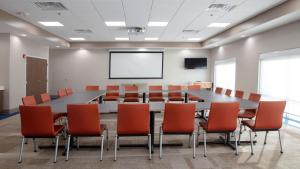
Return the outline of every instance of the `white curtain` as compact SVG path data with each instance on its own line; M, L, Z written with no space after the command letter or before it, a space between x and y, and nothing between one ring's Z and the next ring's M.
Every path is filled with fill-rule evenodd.
M221 87L226 89L230 89L234 90L235 88L235 80L236 68L236 64L235 59L227 59L229 60L218 61L216 62L215 67L215 74L214 78L215 86L217 87Z
M285 111L289 113L296 114L300 115L300 50L298 55L293 52L292 54L286 51L279 54L274 53L273 55L268 53L268 57L261 57L260 62L260 68L259 87L260 93L265 96L274 98L279 99L283 99L287 101L287 106Z

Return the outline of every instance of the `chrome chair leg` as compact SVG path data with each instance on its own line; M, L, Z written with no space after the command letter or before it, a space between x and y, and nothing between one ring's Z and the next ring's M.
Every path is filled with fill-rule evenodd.
M253 152L253 142L251 132L251 130L249 130L249 133L251 145L251 155L255 154Z
M26 141L24 140L28 140L24 137L22 139L20 151L18 164L19 163L23 162L22 161L22 156L23 152L24 144Z
M235 150L236 150L235 154L238 155L238 150L237 137L236 139L237 132L235 131L234 130L233 134L235 142Z
M192 135L193 139L193 156L194 160L196 155L195 154L195 140L196 142L195 135L194 131Z
M33 139L34 151L34 152L38 152L37 151L36 141L34 137Z
M160 138L158 139L160 139L159 143L160 147L160 152L159 157L162 158L162 142L163 138L162 127L160 127L160 133L159 131Z
M281 151L279 152L283 153L282 142L281 141L281 137L280 130L278 130L278 134L279 138L280 146Z
M152 149L151 142L151 134L148 134L148 140L149 154L149 160L153 159L152 158L152 155L151 150L152 152L151 147Z
M69 155L70 145L70 141L71 137L72 136L68 135L67 142L67 148L66 161L70 160L69 159Z
M102 133L101 138L101 148L100 157L100 161L102 161L103 157L103 149L104 145L103 147L104 143L104 136Z
M117 154L118 142L118 135L116 135L115 138L115 144L114 157L114 161L118 160L115 158L117 158Z
M207 157L206 152L206 132L207 131L203 130L203 134L204 144L204 157Z
M268 132L267 130L265 134L264 144L266 144Z
M107 152L109 149L109 138L108 129L106 129L106 136L107 148Z
M58 146L59 142L59 136L56 136L56 141L55 152L54 159L54 163L56 163L57 159Z
M240 140L242 132L242 122L240 125L239 137L238 140L238 145L240 145Z

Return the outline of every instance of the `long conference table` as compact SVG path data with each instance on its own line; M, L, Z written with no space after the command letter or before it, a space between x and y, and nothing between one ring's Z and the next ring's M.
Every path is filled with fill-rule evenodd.
M50 105L54 113L67 112L67 105L72 104L89 103L97 99L100 100L99 109L100 113L118 112L118 108L117 104L111 104L107 102L102 102L102 96L104 96L106 92L104 89L99 91L84 91L80 92L67 96L53 100L51 102L40 104L41 105ZM193 91L183 90L181 91L185 98L185 102L188 102L188 95L199 96L203 100L200 102L194 102L196 105L196 111L201 112L199 111L209 110L212 102L240 102L240 110L251 109L255 109L258 107L258 103L244 99L237 98L215 93L205 89L201 89L203 90ZM155 126L155 113L164 111L164 104L166 103L160 102L149 102L150 110L150 128L152 147L154 146L154 140L155 134L154 130ZM138 92L142 94L143 103L146 103L146 99L148 91L146 90L141 90ZM232 148L235 149L230 138L230 134L228 134L226 138L227 139L225 143ZM168 90L164 90L161 92L168 92ZM120 91L121 94L126 92L124 91Z

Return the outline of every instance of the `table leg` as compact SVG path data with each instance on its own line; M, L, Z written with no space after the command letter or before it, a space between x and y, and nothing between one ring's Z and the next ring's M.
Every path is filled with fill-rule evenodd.
M188 103L188 94L189 93L185 92L184 97L184 102L187 103Z
M142 95L143 99L143 103L146 103L146 94L147 93L143 92L143 97Z
M152 154L154 152L154 148L153 148L154 146L154 142L155 138L154 140L155 134L154 135L155 125L155 113L156 112L152 111L150 113L150 127L151 141L151 150Z

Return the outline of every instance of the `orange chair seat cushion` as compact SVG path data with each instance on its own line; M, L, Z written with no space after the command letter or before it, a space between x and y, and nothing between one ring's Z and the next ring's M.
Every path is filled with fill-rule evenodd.
M187 98L191 101L201 101L204 100L199 97L195 96L190 96Z
M100 124L100 131L95 130L93 131L88 132L86 131L82 132L78 131L71 133L69 133L73 136L100 136L103 132L103 131L107 129L107 128L106 124Z
M255 117L255 110L246 110L246 111L241 113L241 114L238 115L238 118L246 118L251 119Z
M184 98L180 97L169 97L169 101L184 101Z
M157 101L161 101L164 102L165 101L163 97L149 97L149 101L153 101L153 102Z
M104 96L103 100L106 101L116 101L120 98L117 96Z
M133 97L126 97L125 99L124 97L124 102L139 102L139 98Z
M64 128L64 126L62 125L54 125L54 130L55 136L61 132L62 132L62 131Z

